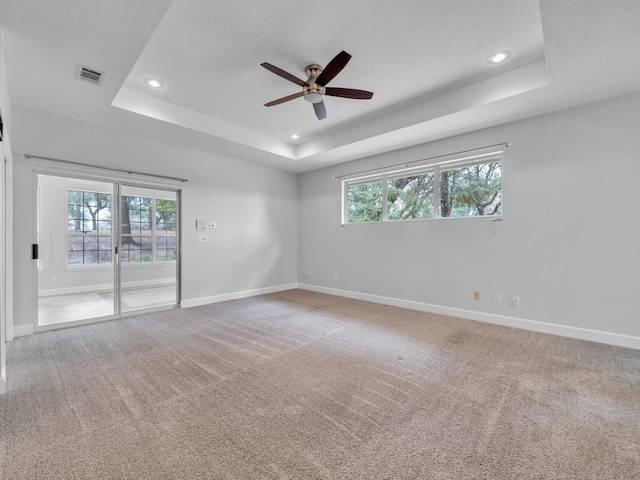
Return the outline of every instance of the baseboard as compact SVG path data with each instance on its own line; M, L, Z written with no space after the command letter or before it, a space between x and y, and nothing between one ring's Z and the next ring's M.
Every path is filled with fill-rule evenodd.
M289 284L242 291L216 295L212 296L186 300L182 300L180 304L182 308L188 308L213 303L244 298L271 293L272 293L299 288L297 283L292 284Z
M638 337L563 325L492 314L442 306L376 295L338 289L305 284L298 284L298 288L311 291L378 303L387 305L445 315L488 323L506 326L573 338L635 349L640 350L640 337Z
M217 295L213 296L187 300L183 300L179 303L181 308L187 308L230 300L238 299L289 290L298 288L298 283L248 290ZM32 335L34 332L34 326L30 324L28 325L13 325L13 334L14 338L22 336Z
M34 332L34 328L32 324L27 324L29 325L14 325L13 328L13 337L16 338L21 336L25 336L32 335Z
M640 350L640 337L619 334L595 330L492 314L449 307L358 292L298 283L289 284L235 292L181 301L180 308L188 308L208 304L289 290L298 288L333 295L415 310L422 311L489 323L596 342L636 349ZM19 325L13 327L13 334L14 338L33 334L33 325Z

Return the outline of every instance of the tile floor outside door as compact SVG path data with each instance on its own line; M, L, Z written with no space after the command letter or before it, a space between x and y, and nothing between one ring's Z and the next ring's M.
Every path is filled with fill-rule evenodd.
M46 326L112 315L114 314L113 299L113 292L89 292L82 293L40 297L38 301L38 326ZM176 284L153 287L129 289L122 292L122 311L126 312L148 308L177 304Z

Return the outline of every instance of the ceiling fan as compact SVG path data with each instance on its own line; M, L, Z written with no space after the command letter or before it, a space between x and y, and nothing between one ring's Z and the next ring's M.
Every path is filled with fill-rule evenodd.
M326 119L326 110L323 99L325 95L339 97L354 99L371 99L374 93L367 91L354 89L330 87L325 86L344 68L351 58L351 55L344 51L342 51L332 59L324 70L317 64L313 64L309 65L305 68L305 72L308 78L304 81L285 71L275 66L265 62L260 65L275 74L304 88L302 91L270 102L264 105L270 107L276 105L301 97L313 104L316 115L319 120Z

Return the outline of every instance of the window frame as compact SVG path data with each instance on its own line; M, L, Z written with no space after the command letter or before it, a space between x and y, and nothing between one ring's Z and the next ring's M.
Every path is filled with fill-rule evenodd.
M66 267L71 268L97 267L109 265L113 265L114 246L113 203L113 194L109 193L86 190L79 190L75 188L67 188L67 244ZM85 231L86 230L74 231L70 231L68 224L70 220L69 215L69 192L81 192L83 196L87 193L97 195L108 195L110 198L109 214L110 218L109 222L110 226L109 230L110 234L100 234L100 223L101 221L98 217L97 224L97 230ZM86 238L95 238L98 246L100 242L100 237L109 237L111 245L109 262L100 262L100 253L97 254L97 261L94 263L85 263L86 252L91 250L86 249ZM69 241L71 237L82 238L82 263L73 264L69 262ZM100 252L99 247L95 251ZM82 222L85 221L83 216Z
M139 232L124 233L120 231L121 242L122 244L122 238L143 237L151 239L151 255L152 259L147 261L126 261L122 260L122 266L133 265L139 266L144 265L154 265L176 262L178 253L177 224L177 200L165 199L156 197L152 197L132 195L122 195L122 204L124 204L124 198L151 199L149 212L150 234L144 234L141 228ZM174 209L173 213L175 217L174 230L169 230L164 228L159 231L172 231L177 235L158 235L157 220L157 204L158 200L172 202ZM176 239L176 259L171 260L167 259L163 260L158 260L158 238L168 238L172 237ZM121 244L120 254L123 259L124 249ZM141 257L143 252L149 249L141 250ZM169 250L166 247L159 250Z
M419 164L402 168L385 171L381 168L379 172L360 176L356 174L341 179L342 192L341 201L341 225L347 225L387 223L474 218L501 218L504 213L504 173L503 169L504 161L504 151L499 151L451 159L439 162ZM441 216L440 207L440 172L460 168L493 163L500 163L500 176L501 180L500 191L500 197L502 201L499 214L489 215ZM426 218L394 219L388 220L388 180L419 173L433 172L433 178L432 192L433 198L433 218ZM380 220L375 220L355 222L348 221L348 198L349 186L382 181L382 215Z
M142 237L151 238L151 251L152 259L148 261L121 261L122 267L133 266L146 266L176 263L179 253L179 244L177 231L178 225L177 199L173 200L169 199L131 195L121 195L121 198L142 198L151 200L151 207L149 215L149 221L151 229L151 234L145 234L141 232L127 233L119 232L121 242L123 237ZM111 223L110 234L100 234L100 230L88 232L81 231L75 232L68 229L69 216L67 211L67 245L70 237L78 237L82 238L83 247L82 252L83 262L76 264L69 263L69 250L67 246L66 269L75 269L113 267L115 249L118 245L114 222L114 215L113 194L73 188L67 188L67 199L69 198L69 192L78 192L111 196L111 205L110 209ZM111 261L107 262L85 263L85 237L102 237L111 237ZM156 206L158 200L173 202L175 222L172 230L164 228L160 231L171 231L176 235L157 235L157 210ZM157 253L157 244L158 238L166 238L175 237L175 243L176 259L171 259L158 260ZM121 222L122 211L118 211L118 218ZM119 251L121 258L124 253L122 246ZM123 200L118 207L122 209ZM160 250L170 250L165 247ZM69 205L67 201L67 210Z

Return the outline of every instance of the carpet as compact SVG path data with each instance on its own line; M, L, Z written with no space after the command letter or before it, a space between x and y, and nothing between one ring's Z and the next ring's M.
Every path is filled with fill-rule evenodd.
M7 346L8 392L0 398L0 479L14 479L484 479L640 479L640 351L443 316L299 290L290 291L184 309L177 309L17 338Z

